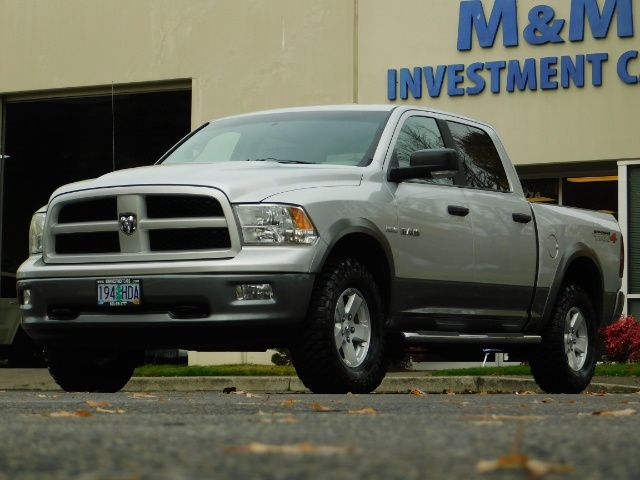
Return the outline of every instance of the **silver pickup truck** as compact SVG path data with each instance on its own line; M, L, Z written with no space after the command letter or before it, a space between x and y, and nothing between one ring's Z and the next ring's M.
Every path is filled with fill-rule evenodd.
M314 392L371 392L383 381L391 354L414 345L455 353L482 348L500 348L527 358L536 381L547 392L581 392L590 382L597 358L597 330L618 317L625 297L620 292L623 263L623 242L618 224L611 215L526 202L514 168L498 136L490 126L458 115L422 108L388 105L298 108L255 113L216 120L197 128L152 166L124 170L59 188L32 220L30 256L16 274L23 329L43 348L52 377L68 391L117 391L127 383L145 348L183 348L202 351L256 350L277 347L288 347L299 378Z

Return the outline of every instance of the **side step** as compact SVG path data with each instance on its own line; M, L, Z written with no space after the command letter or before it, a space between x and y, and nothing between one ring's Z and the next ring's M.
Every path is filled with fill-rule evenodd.
M491 345L535 344L541 342L541 336L537 335L513 334L508 333L484 334L468 334L441 332L419 331L417 332L401 332L405 343L414 344L441 344L445 343L456 344Z

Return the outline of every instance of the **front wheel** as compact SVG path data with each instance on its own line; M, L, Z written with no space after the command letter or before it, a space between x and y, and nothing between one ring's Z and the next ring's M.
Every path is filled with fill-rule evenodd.
M588 386L595 372L596 324L596 314L590 298L580 286L573 284L568 284L561 287L551 318L542 334L542 342L530 359L531 370L535 380L542 390L548 393L580 393Z
M314 393L368 393L378 387L385 375L387 366L383 325L383 309L377 285L369 270L361 263L352 259L334 259L328 263L316 281L306 320L300 333L291 346L292 362L301 381Z
M141 356L136 352L111 350L102 350L45 348L44 353L50 374L56 382L63 390L71 392L97 392L114 393L123 388L131 378Z

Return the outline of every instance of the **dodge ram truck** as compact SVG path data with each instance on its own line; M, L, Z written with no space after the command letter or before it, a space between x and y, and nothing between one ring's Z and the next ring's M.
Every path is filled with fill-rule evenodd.
M608 214L527 202L507 151L491 126L461 116L420 107L353 105L298 108L251 113L212 121L193 131L153 165L115 172L56 189L46 206L32 216L29 256L16 273L23 329L42 347L51 375L64 390L111 392L121 389L131 377L145 349L178 348L202 351L249 351L288 347L299 378L312 392L372 392L385 376L390 355L416 345L453 353L483 347L515 352L527 359L537 384L547 392L572 393L584 390L593 376L598 353L598 330L618 317L622 308L623 239L615 218Z

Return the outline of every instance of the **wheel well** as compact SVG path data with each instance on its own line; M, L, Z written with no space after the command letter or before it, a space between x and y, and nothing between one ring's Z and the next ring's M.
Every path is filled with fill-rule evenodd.
M386 252L377 240L369 235L362 233L352 233L340 239L332 248L329 258L336 257L345 257L352 258L357 260L366 266L374 277L378 286L385 311L385 315L389 312L390 302L391 279L390 267Z
M567 270L563 279L563 283L567 284L572 283L579 285L582 289L586 291L592 302L598 319L602 318L603 281L599 270L595 263L590 259L586 257L580 257L573 261Z

